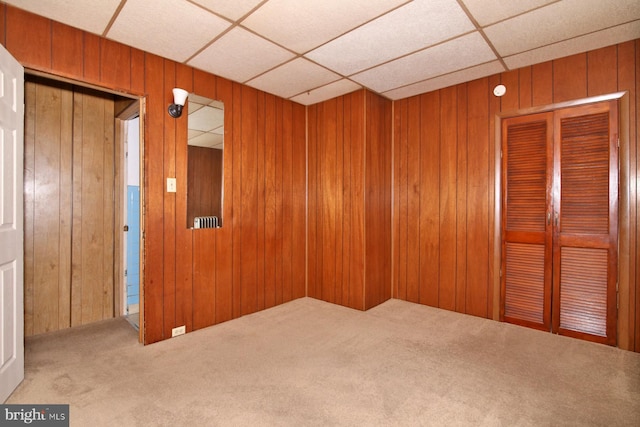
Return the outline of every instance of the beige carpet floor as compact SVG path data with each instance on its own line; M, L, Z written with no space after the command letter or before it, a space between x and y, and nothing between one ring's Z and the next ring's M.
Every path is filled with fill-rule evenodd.
M364 313L308 298L304 298L271 309L146 347L137 343L137 333L123 318L27 339L26 346L26 379L6 403L69 403L71 426L408 426L412 425L533 426L587 425L614 426L640 426L640 354L601 345L396 300L392 300Z

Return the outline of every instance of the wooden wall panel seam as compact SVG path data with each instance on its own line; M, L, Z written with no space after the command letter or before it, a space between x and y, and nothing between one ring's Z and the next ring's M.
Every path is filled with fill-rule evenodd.
M138 77L142 76L142 87L137 87L135 90L148 95L148 108L146 128L145 149L147 154L152 156L153 161L147 161L146 165L152 172L146 179L147 188L151 202L147 201L147 206L157 210L149 213L146 218L147 226L147 238L155 245L159 240L164 241L164 233L158 233L158 215L163 216L167 208L162 200L160 204L154 198L163 197L159 190L160 185L165 177L156 176L157 166L154 162L160 162L163 168L168 160L163 156L152 153L155 149L165 146L167 137L164 130L165 99L169 95L159 91L158 77L153 75L159 71L157 58L152 54L130 50L129 56L138 58L136 64L133 60L130 66L129 86L132 91L135 84L140 85ZM588 58L586 56L579 55L572 57L551 61L541 64L537 64L531 67L531 82L528 83L522 74L519 85L530 84L532 93L531 102L533 106L543 105L558 101L564 97L575 97L580 91L587 93L587 83L593 80L593 69L595 57ZM5 25L2 31L4 35L4 42L10 45L10 51L18 52L17 56L24 61L27 57L27 63L34 68L49 72L56 73L56 65L52 61L51 21L44 21L34 15L21 13L9 5L1 5L5 13L3 17ZM403 201L401 192L407 193L406 182L401 174L406 171L400 160L403 154L400 149L400 144L403 130L396 125L401 125L400 121L395 120L399 117L403 100L393 102L392 121L393 125L391 139L392 143L391 168L391 177L393 207L391 213L392 235L391 252L393 273L391 277L396 297L403 292L395 285L400 283L400 267L407 267L399 261L398 254L403 251L402 247L404 240L398 238L399 224L406 225L405 221L397 215L397 202ZM105 64L95 61L97 53L92 51L92 46L98 46L97 52L100 52L104 44L103 39L75 29L82 35L83 50L82 57L82 75L68 77L91 83L99 83L110 74L105 74ZM165 257L163 248L152 248L147 261L147 271L150 276L145 282L149 285L150 295L147 296L150 304L147 310L156 315L146 319L152 327L150 331L153 335L153 326L157 319L157 306L164 307L163 296L159 297L154 292L153 287L157 285L157 280L164 282L164 269L159 260ZM231 267L229 269L230 275L229 286L238 288L239 284L236 279L238 272L238 259L233 256L238 254L239 243L236 239L240 237L241 230L237 228L246 226L238 215L240 214L239 210L234 211L230 209L231 214L227 215L231 220L230 228L220 230L219 236L225 236L225 241L231 243L230 256L223 262L230 262ZM43 40L44 44L38 52L32 53L24 52L25 42L10 36L8 26L12 25L11 16L21 15L25 22L38 22L38 24L29 29L34 33L26 36ZM281 221L282 204L291 202L292 194L284 194L281 180L283 176L282 153L278 153L277 167L279 179L277 183L278 189L278 214ZM233 194L233 188L237 186L244 175L240 167L244 164L240 156L234 164L239 167L233 171L233 165L228 169L232 171L231 184L226 192L226 196L239 200L239 194ZM314 224L307 223L307 244L310 244L313 227L318 227L314 235L318 244L322 246L321 225L321 215L320 214ZM282 135L282 110L279 106L277 114L279 123L278 138L278 147L282 147L281 139ZM640 319L639 311L640 301L638 297L637 287L640 280L637 276L634 281L636 296L636 320ZM320 174L322 165L318 164L315 171L311 171L307 165L307 180L311 179L311 174ZM632 118L633 125L637 124L638 118L638 99L637 94L632 101L636 106L636 115ZM579 90L574 89L575 84L569 79L566 85L563 81L573 74L578 79ZM638 87L638 79L640 64L636 54L635 60L636 80L635 86ZM470 174L467 178L469 192L472 191L471 185L475 183L473 178ZM640 334L636 328L635 346L640 346ZM309 117L305 117L305 130L309 130L311 125ZM307 263L311 260L312 250L308 245L307 250ZM234 134L233 126L228 126L229 130L228 137L234 139ZM237 305L237 297L230 297L229 301L232 306ZM322 121L323 114L319 108L316 122ZM636 217L632 218L636 226L636 246L637 244L637 204L636 207ZM220 255L224 250L223 245L217 245L216 250ZM316 157L321 157L320 144L317 144L317 150ZM308 164L314 154L310 152L306 155ZM488 200L483 203L489 203L488 209L491 209L492 200L490 195ZM224 275L226 270L216 269L216 274ZM493 212L486 212L482 215L488 215L489 221L493 216ZM362 93L355 95L346 95L358 100ZM278 276L282 277L282 266L278 266ZM310 282L310 272L307 270L307 287ZM238 113L240 117L234 117L242 124L242 113ZM445 92L441 90L430 96L438 96ZM637 147L637 132L632 138ZM469 134L470 149L474 138ZM637 173L637 160L633 167L634 173ZM307 188L307 198L311 195L312 190ZM306 217L307 222L312 217L308 211ZM489 269L489 280L491 280L491 275L496 273ZM524 102L524 95L520 95L519 102ZM282 105L282 102L291 102L278 99L278 105ZM467 224L472 224L472 219L469 215ZM228 99L237 99L232 93ZM280 299L282 296L282 289L278 289ZM279 256L282 262L282 249L280 249ZM471 290L470 286L467 282L466 291ZM420 287L420 300L424 288ZM467 200L474 200L469 193ZM229 102L229 107L233 110L233 103ZM494 160L489 156L488 160L491 164ZM353 238L357 241L357 234L352 234ZM122 76L118 75L117 80L121 82ZM635 40L636 52L639 42ZM309 144L310 137L307 133L306 138ZM321 193L315 192L316 196L322 197ZM488 243L484 243L484 250L486 251ZM307 199L307 210L309 209L310 203ZM294 120L300 120L299 116L295 116ZM366 301L358 295L358 300ZM490 310L490 300L486 307ZM309 111L310 107L306 107L304 111ZM234 119L232 110L230 119ZM468 275L472 271L467 267ZM158 339L157 335L149 338ZM494 226L490 224L489 232ZM319 263L320 272L323 266ZM491 111L499 111L500 107ZM474 300L468 299L467 304ZM485 185L491 185L489 180ZM468 227L469 233L473 227ZM634 333L629 328L629 334ZM404 204L398 203L405 209ZM164 82L163 75L160 82ZM367 128L363 126L363 133ZM447 165L440 164L440 168ZM488 189L493 192L493 187ZM322 258L317 258L320 263ZM616 67L620 68L620 62ZM577 64L577 68L571 68ZM444 197L441 193L438 197ZM229 203L233 208L233 202ZM425 171L420 169L421 174ZM163 124L159 125L162 119ZM283 300L279 299L278 304ZM29 59L32 55L34 59ZM581 82L586 82L583 86ZM490 144L495 143L490 140ZM306 293L310 293L308 288ZM465 310L470 310L467 306ZM615 49L620 50L619 46ZM611 65L615 68L616 64ZM636 266L638 261L635 259Z

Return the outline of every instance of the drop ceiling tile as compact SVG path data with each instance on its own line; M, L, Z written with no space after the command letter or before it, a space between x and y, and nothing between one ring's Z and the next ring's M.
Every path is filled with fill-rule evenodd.
M338 80L340 76L303 58L298 58L245 83L248 85L266 92L274 94L284 98L288 98L324 85L331 82Z
M210 98L193 93L188 94L189 108L191 112L192 112L204 106L209 106L223 110L224 110L224 103L219 100L214 100ZM194 104L195 108L192 107Z
M193 130L205 132L209 132L223 125L224 121L224 112L220 109L207 106L206 107L200 108L195 111L189 113L188 118L188 127Z
M258 5L263 0L192 0L193 2L201 5L206 8L230 19L234 22L245 15Z
M377 92L385 92L398 87L403 86L451 72L477 65L497 59L493 52L478 32L470 34L399 59L352 76L353 80Z
M408 1L406 0L326 0L318 1L282 0L270 0L241 22L243 25L285 47L299 53L304 53Z
M182 63L230 26L229 22L189 2L177 0L154 0L153 7L149 7L149 2L145 0L128 0L107 35L110 38L123 43Z
M71 26L97 34L102 34L105 30L115 12L120 4L120 0L84 0L81 2L74 2L67 0L51 0L45 1L41 0L37 1L29 0L9 0L4 2L17 7Z
M346 79L340 80L310 91L307 93L303 93L290 99L304 105L310 105L330 99L361 89L362 87L356 83Z
M223 143L223 135L207 132L209 133L203 133L188 140L188 145L195 146L210 148L217 148L222 149Z
M455 0L416 0L358 28L353 31L326 44L307 54L307 57L344 75L350 75L368 68L429 46L474 30L475 27Z
M591 0L565 0L488 27L484 31L501 56L508 56L586 34L640 18L640 2L636 0L619 0L613 1Z
M455 85L499 73L505 71L503 65L498 61L493 61L488 63L466 69L441 76L410 85L391 90L382 94L393 100L397 100Z
M294 54L242 28L236 27L216 41L188 62L192 66L235 81L244 82L293 58Z
M521 0L515 1L493 0L462 0L462 1L479 25L483 27L534 9L558 1L556 0Z
M640 20L633 22L560 42L504 58L504 60L509 69L515 69L587 51L597 49L630 40L640 38Z

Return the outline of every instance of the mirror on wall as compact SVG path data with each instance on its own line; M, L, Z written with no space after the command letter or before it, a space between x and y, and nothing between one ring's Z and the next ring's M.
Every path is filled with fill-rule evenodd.
M187 211L187 228L217 228L222 227L223 181L224 116L224 104L220 101L214 100L191 93L188 98L188 156Z

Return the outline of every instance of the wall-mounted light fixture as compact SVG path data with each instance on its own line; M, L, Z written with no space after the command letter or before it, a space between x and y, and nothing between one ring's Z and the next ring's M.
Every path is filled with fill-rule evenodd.
M177 118L181 116L183 107L184 106L189 93L185 89L175 88L172 90L174 99L174 103L169 105L168 110L170 116Z

